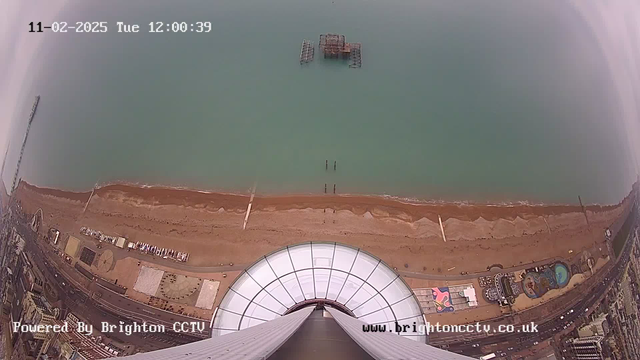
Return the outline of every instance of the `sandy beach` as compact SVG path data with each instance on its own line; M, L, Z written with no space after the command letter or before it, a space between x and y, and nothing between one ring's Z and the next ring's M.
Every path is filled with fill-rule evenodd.
M501 264L506 267L554 257L566 257L584 250L599 250L601 256L607 256L603 233L620 215L628 204L626 200L617 205L605 206L587 206L590 228L579 206L508 205L412 204L379 197L357 196L255 196L246 231L241 229L249 200L249 195L214 194L188 190L122 185L110 185L97 189L85 213L84 208L90 193L74 193L51 189L41 189L22 182L17 194L27 212L43 208L45 225L59 228L65 233L77 233L82 225L127 237L131 241L141 241L190 253L189 266L211 266L230 263L250 264L267 253L288 245L308 241L335 241L359 247L381 258L391 266L408 271L437 274L451 273L485 271L488 265ZM443 241L438 222L438 214L442 219L447 240Z
M253 210L283 210L313 208L318 209L330 208L340 210L348 210L358 215L374 209L385 212L389 215L407 221L415 221L425 217L436 222L438 214L444 219L453 218L461 220L476 220L480 218L487 220L524 218L532 216L555 215L582 211L579 205L542 205L473 203L463 204L440 202L413 202L380 196L338 195L327 194L323 195L256 196ZM227 194L154 186L139 186L123 184L113 184L98 188L94 193L102 197L114 199L125 199L147 205L176 205L190 207L206 208L211 207L245 211L251 194ZM73 192L47 188L41 188L22 182L21 186L45 195L76 201L86 202L92 192ZM614 205L586 205L587 210L594 212L608 211L618 206L622 203Z

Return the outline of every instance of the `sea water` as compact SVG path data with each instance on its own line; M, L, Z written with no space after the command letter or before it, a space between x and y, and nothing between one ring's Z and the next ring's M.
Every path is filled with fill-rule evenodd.
M7 169L15 167L33 96L42 95L19 172L22 179L37 185L72 190L88 190L96 184L118 181L191 187L206 190L245 192L257 183L258 194L304 193L324 194L325 183L329 192L370 194L437 200L576 202L578 194L587 203L617 203L628 192L634 177L617 97L605 59L592 33L573 8L561 1L521 2L492 0L483 2L340 0L307 1L283 0L171 1L137 2L121 1L100 2L70 1L54 21L108 21L108 33L47 33L20 94L22 102L14 122ZM317 45L321 33L344 33L348 42L362 42L362 69L350 69L345 61L323 59ZM149 22L212 22L209 33L149 33ZM305 38L316 42L316 56L311 64L299 65L300 45ZM117 33L116 21L141 25L141 33ZM13 173L5 170L4 181L10 186Z

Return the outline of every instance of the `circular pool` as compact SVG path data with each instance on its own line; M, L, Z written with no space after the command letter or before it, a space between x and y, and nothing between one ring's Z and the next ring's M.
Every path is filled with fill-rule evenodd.
M558 287L562 288L563 287L567 285L570 279L568 267L561 263L557 263L554 267L555 275Z

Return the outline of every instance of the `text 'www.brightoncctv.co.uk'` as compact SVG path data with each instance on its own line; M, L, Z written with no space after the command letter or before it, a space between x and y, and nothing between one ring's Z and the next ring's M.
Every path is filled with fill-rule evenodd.
M382 332L405 333L411 332L423 335L428 335L432 333L483 333L487 334L492 333L538 333L537 324L533 323L519 325L503 324L494 326L489 324L479 324L481 323L458 325L440 324L439 322L434 324L428 322L425 324L418 324L415 322L412 324L398 324L397 322L393 325L382 324L375 325L363 324L362 328L363 332Z

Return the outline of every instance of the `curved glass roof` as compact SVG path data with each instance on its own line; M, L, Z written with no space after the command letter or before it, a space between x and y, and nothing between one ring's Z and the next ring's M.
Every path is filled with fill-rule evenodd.
M403 279L381 260L359 249L336 243L312 242L287 247L272 253L264 257L244 271L230 287L216 312L212 330L213 336L223 335L257 325L284 315L300 303L326 300L337 303L347 309L356 318L370 324L387 324L387 329L394 328L397 321L399 325L410 325L408 331L399 335L426 343L426 336L413 331L414 321L417 327L424 324L421 307L414 295Z

